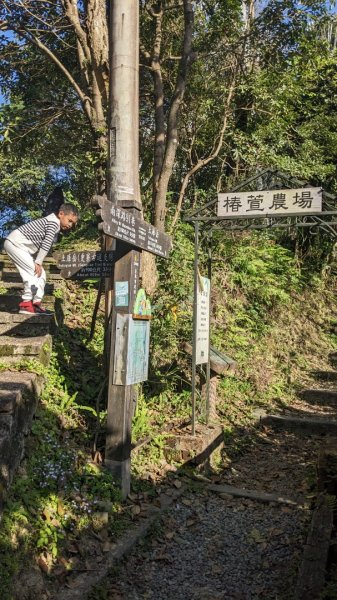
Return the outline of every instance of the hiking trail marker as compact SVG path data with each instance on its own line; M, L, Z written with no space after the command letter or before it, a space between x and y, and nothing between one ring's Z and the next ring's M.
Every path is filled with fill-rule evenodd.
M171 237L129 212L113 204L110 201L106 200L101 203L101 208L100 215L103 220L102 227L105 234L124 241L132 246L136 247L161 257L168 258L172 246Z
M210 279L200 276L198 278L196 317L196 365L207 363L209 359L210 329Z
M84 251L62 252L56 254L57 261L57 265L61 270L61 276L66 279L81 280L86 279L111 277L113 270L115 255L113 251L92 251L82 250Z

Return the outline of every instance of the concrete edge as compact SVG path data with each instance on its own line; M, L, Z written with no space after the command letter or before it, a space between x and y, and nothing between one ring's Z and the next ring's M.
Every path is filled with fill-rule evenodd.
M74 580L74 588L70 585L66 586L50 597L51 600L85 600L94 587L100 584L108 574L109 571L117 561L121 559L133 549L138 542L146 536L152 526L186 490L186 486L182 486L179 490L175 491L171 496L166 496L162 506L158 508L153 507L149 516L141 523L119 540L116 543L113 549L107 554L105 562L95 573L87 572L81 574Z
M316 507L313 513L303 553L302 561L300 567L294 597L295 600L315 600L321 597L326 578L326 572L331 536L333 525L333 508L332 503L327 495L321 494L318 498Z

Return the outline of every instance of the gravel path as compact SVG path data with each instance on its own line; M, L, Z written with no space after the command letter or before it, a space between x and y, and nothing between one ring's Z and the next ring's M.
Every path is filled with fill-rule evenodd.
M101 600L102 588L105 600L292 600L316 495L317 464L319 453L332 440L326 435L277 431L264 427L243 434L235 455L231 444L224 450L217 471L210 476L210 483L275 494L296 501L295 506L271 502L267 503L212 492L206 481L198 482L178 472L158 488L158 493L169 495L183 484L186 488L144 540L135 547L134 551L118 563L104 582L100 592L92 592L89 600ZM324 402L311 406L299 398L293 408L304 416L313 412L336 417L336 405L329 406ZM141 503L137 498L129 502Z
M297 501L299 505L291 506L273 503L264 504L257 501L215 494L207 489L207 483L197 485L196 490L185 492L146 540L121 562L106 582L107 600L138 600L142 599L171 600L254 600L258 599L277 600L288 600L292 598L311 514L317 456L327 438L320 436L301 436L297 434L261 429L242 454L231 460L226 459L226 465L217 477L217 483L278 494ZM185 484L191 481L183 477Z
M250 501L224 499L207 493L189 493L170 510L170 515L163 519L160 531L148 543L148 547L141 547L125 560L114 579L110 579L107 587L109 600L136 600L140 599L173 600L218 600L290 599L295 585L296 574L306 530L306 516L302 509L265 505Z

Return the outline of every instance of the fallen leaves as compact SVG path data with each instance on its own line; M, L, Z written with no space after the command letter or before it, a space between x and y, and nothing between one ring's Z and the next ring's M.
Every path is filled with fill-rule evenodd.
M64 506L62 501L59 497L57 503L57 513L59 516L63 516L65 512Z
M109 514L107 511L103 512L98 511L92 514L92 520L93 526L95 531L98 531L103 528L107 526L109 522Z
M191 500L188 498L182 498L181 502L186 506L192 506L192 500Z
M43 572L46 574L49 574L50 570L50 563L47 559L45 555L40 555L37 561L38 565L42 571Z
M102 547L102 551L105 553L110 552L114 546L115 545L108 541L107 541L103 543Z
M260 544L260 543L264 543L266 540L265 538L258 529L254 528L253 528L248 535L248 539L250 542L254 542Z
M133 504L135 505L131 506L131 513L132 517L136 517L136 516L140 515L141 511L141 507L137 504Z

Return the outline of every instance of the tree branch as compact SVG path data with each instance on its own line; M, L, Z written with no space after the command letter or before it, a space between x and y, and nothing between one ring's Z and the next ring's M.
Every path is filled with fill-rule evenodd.
M64 9L66 17L72 25L74 29L77 38L83 50L84 55L86 60L91 62L91 56L89 46L88 46L86 33L82 27L80 21L78 11L77 4L70 0L61 0L62 5Z
M91 101L89 97L85 95L71 74L64 65L50 49L38 38L24 29L16 29L12 28L13 32L14 31L21 37L32 43L46 54L48 58L52 60L66 77L77 94L81 102L86 115L87 115L90 121L90 111Z
M227 128L228 121L228 117L230 113L230 106L234 91L236 78L234 76L230 86L225 105L221 130L220 130L217 144L212 150L208 157L199 160L186 174L183 180L180 191L176 209L174 217L172 221L171 230L171 234L174 229L180 214L185 193L187 187L191 177L199 170L217 157L221 149L225 132Z

